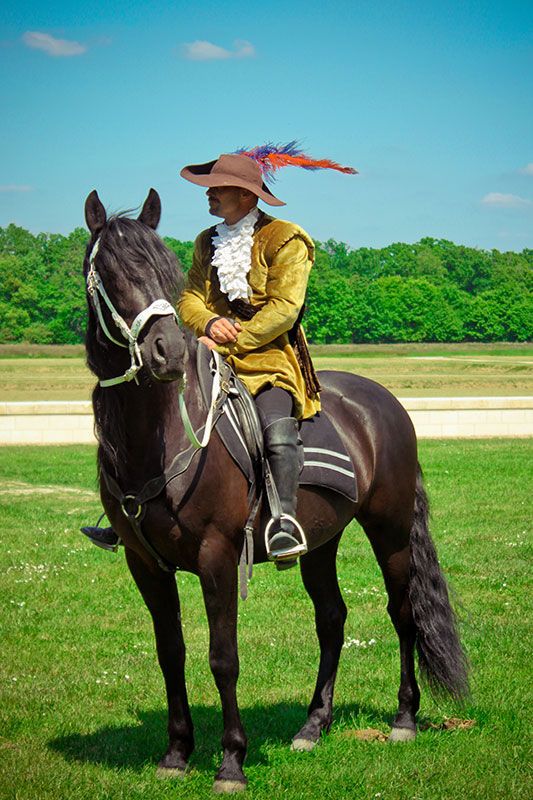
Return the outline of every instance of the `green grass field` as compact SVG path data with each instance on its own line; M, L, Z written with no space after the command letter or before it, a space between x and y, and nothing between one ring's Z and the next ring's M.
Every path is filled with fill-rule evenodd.
M355 732L371 728L388 731L395 710L400 668L395 635L386 613L384 589L372 552L361 530L355 525L345 533L338 563L340 586L350 611L336 692L336 712L332 731L312 754L290 753L288 744L304 719L316 676L317 648L310 605L295 569L281 574L270 565L257 566L246 603L241 603L239 625L241 664L239 699L249 739L247 795L255 800L315 798L405 800L514 799L532 797L531 717L531 440L423 440L419 449L433 510L433 532L443 567L463 605L464 639L472 661L473 703L461 710L446 702L436 704L424 690L420 715L421 731L414 744L400 745L358 741ZM196 577L178 573L188 654L187 675L197 743L185 781L164 781L155 777L155 764L166 747L166 706L149 617L122 558L96 549L76 531L81 524L94 521L100 509L95 487L95 452L92 446L0 448L1 502L0 601L2 608L2 660L0 668L0 798L6 800L109 800L210 797L213 775L220 758L221 719L218 696L207 664L207 625ZM443 722L451 717L464 721L442 730Z
M533 394L533 344L460 344L454 345L410 344L406 345L336 345L312 346L311 350L316 369L338 369L360 374L380 382L399 397L442 396L505 396ZM0 401L47 400L89 400L95 380L86 367L82 346L0 345Z

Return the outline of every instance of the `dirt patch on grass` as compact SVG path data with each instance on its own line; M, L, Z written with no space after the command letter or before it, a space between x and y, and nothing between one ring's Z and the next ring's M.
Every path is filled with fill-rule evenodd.
M83 344L67 345L43 345L35 344L22 343L18 344L0 344L0 358L17 358L21 357L38 358L47 358L51 357L62 358L84 357L85 353L85 348Z
M0 488L0 495L10 495L14 496L27 495L70 495L87 497L92 499L98 496L95 491L83 489L53 485L35 485L26 483L19 481L5 481Z

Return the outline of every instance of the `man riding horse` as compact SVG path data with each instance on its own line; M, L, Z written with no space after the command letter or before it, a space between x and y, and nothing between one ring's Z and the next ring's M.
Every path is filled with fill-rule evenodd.
M356 171L328 161L316 162L301 154L292 143L284 148L267 146L233 154L224 154L214 161L185 167L180 174L188 181L207 188L209 213L222 219L220 223L200 233L195 242L192 266L187 276L187 284L178 305L179 315L184 325L193 332L204 345L226 358L255 400L263 432L265 453L280 501L282 516L270 523L267 544L269 557L281 569L290 568L307 549L305 535L295 517L299 473L301 466L298 429L300 420L313 416L320 410L319 383L311 363L300 321L302 315L309 273L314 260L314 245L307 233L297 225L270 217L257 207L258 199L270 206L285 206L266 186L262 175L272 173L279 165L294 164L312 169L325 167L351 173ZM97 544L115 546L119 541L111 529L85 528L84 532Z
M296 501L300 463L298 453L298 420L314 415L320 408L318 385L307 386L291 342L291 331L296 331L304 302L309 272L314 260L314 246L309 236L297 225L270 217L256 207L259 199L271 206L285 205L265 186L259 164L247 155L233 154L208 163L185 167L180 174L193 183L206 187L210 214L224 219L221 223L202 232L196 239L192 264L178 309L181 320L208 347L225 356L256 402L263 431L266 455L280 499L283 515L276 527L271 527L268 545L271 557L280 564L295 564L295 558L306 551L305 539L295 519Z

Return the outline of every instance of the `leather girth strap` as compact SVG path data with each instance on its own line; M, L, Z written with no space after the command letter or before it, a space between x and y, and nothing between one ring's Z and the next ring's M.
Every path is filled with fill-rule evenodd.
M177 567L166 560L150 543L143 534L141 523L145 515L146 509L146 503L158 496L169 482L186 471L195 455L199 450L191 445L176 457L169 468L164 473L148 482L137 495L124 493L114 478L102 469L101 474L107 489L114 498L119 501L122 510L129 522L139 542L156 561L161 569L166 572L176 572Z

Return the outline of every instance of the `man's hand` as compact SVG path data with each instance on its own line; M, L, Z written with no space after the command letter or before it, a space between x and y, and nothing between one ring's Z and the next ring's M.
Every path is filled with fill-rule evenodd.
M197 340L206 346L211 350L214 350L216 347L216 342L207 336L204 335L200 337Z
M208 338L217 344L233 343L237 341L238 333L243 329L239 322L235 322L229 318L221 317L216 319L211 325L209 329L209 337L200 337L201 342L204 338Z

